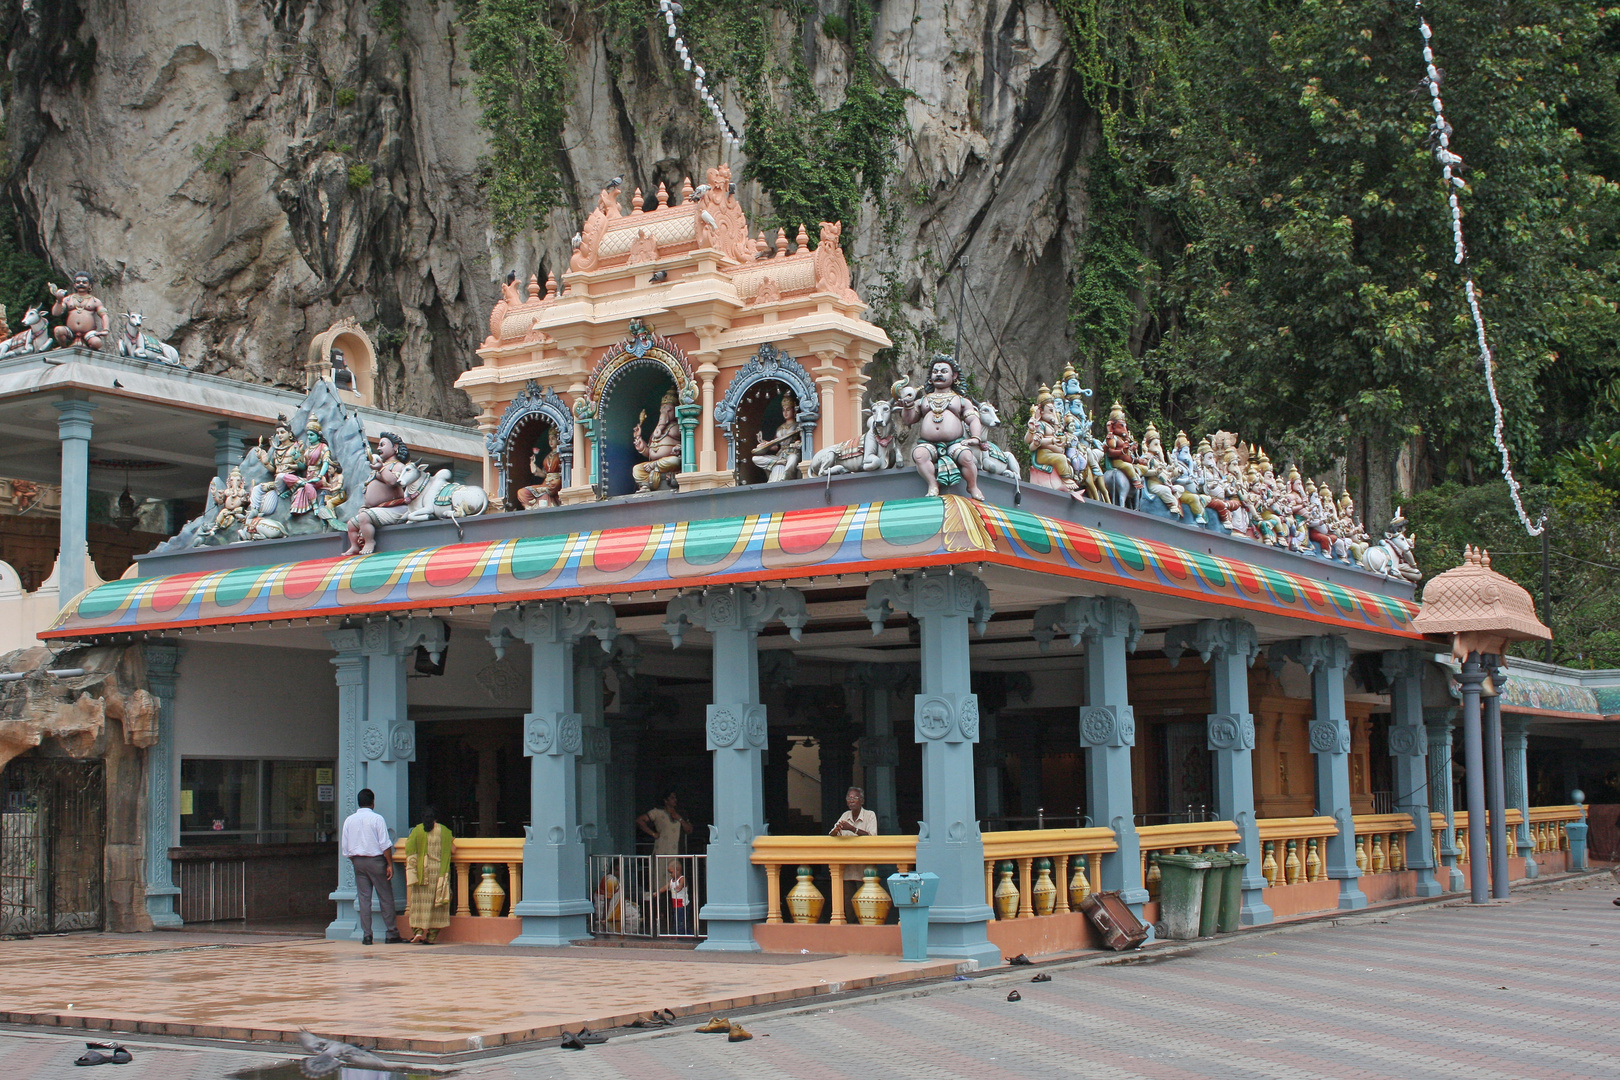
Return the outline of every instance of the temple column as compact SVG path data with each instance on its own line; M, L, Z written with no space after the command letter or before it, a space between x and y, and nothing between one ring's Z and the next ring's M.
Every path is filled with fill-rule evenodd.
M1240 920L1245 926L1271 923L1275 917L1263 897L1267 884L1261 870L1263 858L1254 805L1253 768L1255 725L1249 702L1248 671L1260 649L1254 627L1244 619L1202 620L1189 626L1175 627L1166 632L1165 651L1174 664L1182 651L1195 651L1210 666L1213 711L1207 716L1208 749L1214 753L1212 772L1217 818L1235 823L1239 836L1237 851L1249 858L1243 869Z
M865 388L871 377L860 373L858 369L864 365L852 358L851 369L845 373L846 385L849 398L849 410L851 418L848 438L860 439L864 431L863 414L864 404L863 400ZM840 441L839 435L829 426L824 428L823 445L830 446Z
M1443 891L1435 876L1428 776L1424 759L1429 748L1422 702L1423 678L1429 662L1421 649L1403 649L1384 652L1381 672L1390 680L1391 718L1387 741L1393 767L1393 783L1396 795L1394 809L1411 815L1414 831L1405 849L1405 866L1416 873L1415 896L1434 897Z
M1507 714L1502 717L1502 733L1504 752L1504 775L1506 806L1519 809L1522 821L1515 832L1515 843L1519 854L1524 858L1526 879L1536 879L1539 875L1528 819L1529 807L1527 779L1527 741L1529 718L1521 714Z
M1000 964L1000 950L988 940L987 925L994 915L985 898L983 841L974 809L973 746L979 738L979 707L971 688L968 628L971 621L982 630L992 614L986 587L972 574L943 569L931 569L878 581L868 587L865 614L878 634L891 608L910 613L920 623L921 689L914 702L914 740L922 745L923 818L918 827L916 871L938 875L938 892L929 917L928 955L975 961L983 968Z
M252 437L249 432L233 427L229 422L222 422L215 425L209 432L215 443L214 456L217 477L222 485L228 480L231 469L240 466Z
M1325 858L1327 877L1340 881L1339 909L1348 911L1365 907L1368 900L1357 884L1360 873L1355 857L1355 830L1350 791L1348 760L1352 740L1345 706L1345 677L1349 662L1349 646L1342 636L1330 635L1285 641L1271 648L1273 657L1297 661L1312 675L1314 716L1309 728L1311 749L1316 758L1316 794L1318 815L1334 817L1339 829L1328 838Z
M758 632L773 619L781 618L796 640L808 617L801 593L781 587L753 588L732 585L681 596L670 602L664 626L677 648L687 627L699 625L713 636L713 703L708 707L705 727L707 748L713 753L713 818L708 849L708 894L698 916L707 923L707 938L698 949L720 951L759 951L752 926L763 919L767 911L764 872L750 862L753 839L766 832L762 783L763 761L768 735L766 707L760 702L757 643Z
M86 583L85 562L87 557L89 443L92 431L91 415L97 406L85 400L60 400L52 403L59 413L58 427L61 450L60 478L61 494L57 571L59 604L64 607L83 591Z
M717 472L717 454L715 438L714 399L714 384L720 368L712 362L703 362L696 371L700 384L701 420L701 442L698 470L705 473Z
M1440 831L1439 844L1440 866L1436 867L1437 878L1444 891L1455 892L1464 889L1464 881L1457 862L1460 852L1456 842L1452 776L1452 728L1456 711L1453 707L1424 708L1423 715L1428 734L1428 789L1432 812L1443 815L1443 825Z
M338 655L333 660L339 692L339 744L337 806L339 824L357 809L357 792L369 787L375 795L375 810L385 821L393 838L405 835L409 828L409 765L415 755L415 724L409 720L407 697L407 659L420 644L436 655L442 651L448 636L443 622L432 618L382 619L328 632L326 637ZM353 865L340 856L338 888L329 897L337 903L337 914L325 935L330 939L360 940ZM393 876L397 913L405 912L404 874Z
M524 921L514 945L562 946L589 936L587 917L592 910L587 877L587 857L578 816L578 759L584 747L584 733L575 693L574 644L589 633L607 650L617 635L613 608L605 602L547 601L495 613L487 636L499 659L511 637L527 642L531 650L531 711L524 717L524 754L531 760L530 824L524 832L522 898L512 911Z
M1469 882L1471 903L1485 903L1488 897L1488 875L1484 748L1481 724L1480 695L1485 676L1478 652L1470 652L1456 678L1460 687L1462 703L1461 713L1465 756L1465 793L1468 816L1468 846L1470 861Z
M589 854L608 854L617 852L609 825L608 773L612 760L611 734L604 721L604 670L612 662L613 654L584 648L575 652L576 708L581 718L582 734L578 776L578 817L581 833Z
M825 445L832 446L839 441L836 421L837 409L837 390L843 375L839 360L839 354L835 351L819 351L815 355L821 362L813 371L820 394L820 413L819 426L824 433L823 438ZM855 437L857 433L852 431L850 437Z
M859 741L868 808L876 814L880 834L895 834L899 832L896 785L896 771L898 764L898 742L894 733L891 706L891 696L904 680L905 674L898 666L890 664L860 663L851 668L851 681L862 694L865 731Z
M853 757L855 742L855 733L849 725L839 724L823 728L817 735L820 748L822 818L828 829L846 810L845 796L853 783Z
M1495 653L1481 656L1483 669L1491 681L1491 693L1482 695L1482 736L1484 745L1486 798L1489 817L1490 856L1489 860L1492 898L1506 899L1510 893L1505 814L1506 805L1503 763L1503 746L1500 704L1500 683L1505 674Z
M1128 697L1126 653L1133 650L1142 633L1136 608L1127 601L1112 597L1082 597L1036 610L1032 634L1045 651L1059 634L1068 636L1072 647L1086 641L1086 703L1079 711L1079 740L1087 759L1087 811L1093 826L1111 828L1119 850L1101 856L1101 889L1117 892L1139 917L1149 894L1143 886L1139 838L1134 823L1131 759L1135 736L1134 712Z
M177 684L177 666L181 653L179 641L158 639L147 642L143 648L148 690L157 699L156 738L147 751L147 811L145 853L145 902L147 912L155 928L179 928L183 923L177 912L180 889L174 884L169 849L178 845L176 790L178 786L174 701Z

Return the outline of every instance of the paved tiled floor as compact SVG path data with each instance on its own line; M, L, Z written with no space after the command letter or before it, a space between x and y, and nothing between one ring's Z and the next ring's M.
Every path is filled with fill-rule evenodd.
M684 1030L656 1037L623 1037L576 1054L549 1047L464 1063L458 1074L468 1080L666 1080L671 1077L933 1078L1036 1080L1046 1077L1307 1080L1311 1078L1471 1078L1475 1080L1614 1078L1620 1069L1620 911L1611 904L1612 884L1603 880L1522 891L1517 902L1483 909L1433 907L1236 936L1190 951L1150 954L1129 965L1052 967L1053 982L1031 986L1028 970L993 974L970 981L882 992L827 1008L777 1008L741 1018L757 1038L741 1045ZM212 1078L271 1059L242 1051L138 1048L135 1065L116 1068L113 1079ZM80 1048L62 1036L0 1035L0 1077L48 1080L83 1074L68 1064ZM1025 1000L1004 1000L1015 987Z

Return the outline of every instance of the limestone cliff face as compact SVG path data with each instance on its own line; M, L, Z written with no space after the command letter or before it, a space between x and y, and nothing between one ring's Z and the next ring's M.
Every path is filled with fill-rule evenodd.
M302 353L312 335L349 313L380 339L379 405L470 421L472 406L451 384L475 359L502 273L562 270L581 212L607 177L625 175L627 190L698 175L719 157L718 140L661 36L643 37L632 56L618 56L583 6L570 40L572 81L563 165L577 208L553 212L547 230L501 240L491 229L477 164L487 150L452 2L402 0L404 32L393 42L373 24L368 4L309 0L0 0L11 78L5 113L8 184L30 233L58 267L89 267L114 312L136 310L194 366L244 379L302 386ZM924 332L954 333L958 260L967 260L964 353L987 395L1007 405L1068 359L1067 269L1084 216L1084 166L1096 128L1079 98L1057 13L1028 0L919 0L878 5L872 47L881 77L913 92L887 230L870 204L854 233L855 287L892 300L903 368L916 364ZM796 40L820 94L836 103L853 60L847 47L810 28ZM751 210L764 196L746 188L738 192Z

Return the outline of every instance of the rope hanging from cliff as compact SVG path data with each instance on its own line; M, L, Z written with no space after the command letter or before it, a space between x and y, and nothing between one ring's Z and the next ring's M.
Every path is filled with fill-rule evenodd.
M1488 342L1474 279L1468 266L1458 191L1466 189L1466 182L1455 174L1454 167L1462 165L1462 158L1450 150L1452 128L1445 120L1440 89L1441 75L1435 64L1431 45L1432 31L1422 14L1422 0L1415 0L1423 46L1422 52L1425 68L1425 82L1435 115L1431 131L1435 143L1434 156L1440 165L1451 213L1455 263L1464 269L1466 298L1475 328L1479 351L1494 416L1493 438L1501 459L1502 469L1517 516L1530 536L1539 536L1545 529L1545 518L1532 522L1525 510L1521 500L1519 483L1513 474L1509 451L1504 438L1504 414L1494 381L1493 357Z
M659 9L666 23L668 37L674 41L674 49L681 59L685 70L694 73L694 87L707 106L721 132L722 141L734 148L741 148L742 139L728 121L720 104L710 92L705 82L707 72L693 60L675 21L676 15L685 13L682 5L674 0L659 0Z

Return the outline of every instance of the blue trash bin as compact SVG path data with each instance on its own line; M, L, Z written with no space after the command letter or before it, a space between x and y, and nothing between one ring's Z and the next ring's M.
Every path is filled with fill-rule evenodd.
M939 880L936 874L908 872L890 875L887 880L891 897L898 914L902 941L902 960L906 962L919 962L927 960L929 911L937 892Z

